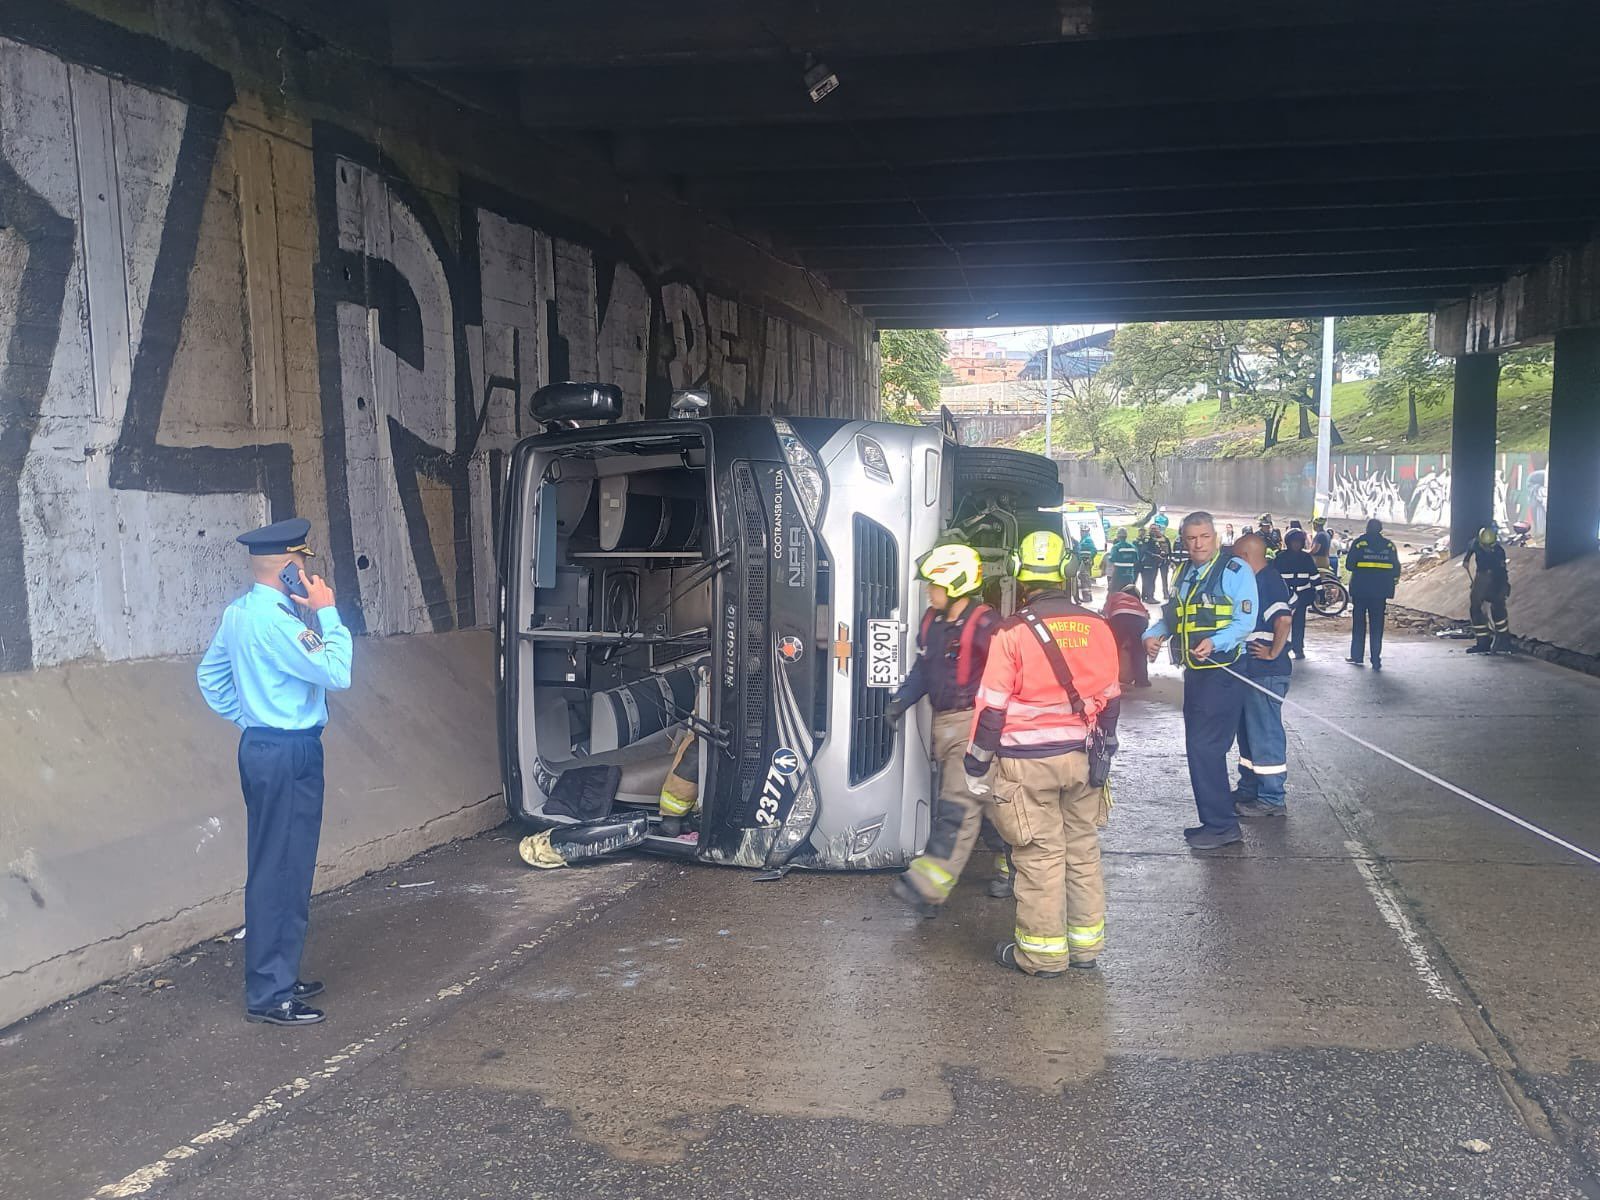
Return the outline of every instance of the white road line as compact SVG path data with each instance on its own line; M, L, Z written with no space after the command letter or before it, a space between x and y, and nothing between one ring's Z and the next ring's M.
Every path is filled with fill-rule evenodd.
M1426 780L1590 862L1600 865L1600 856L1568 841L1548 830L1475 795L1351 732L1312 710L1278 695L1228 666L1219 663L1226 672L1282 705L1316 721L1351 741Z
M88 1200L118 1200L141 1195L170 1174L175 1164L200 1153L201 1149L230 1141L260 1119L282 1109L322 1081L332 1078L342 1069L341 1065L377 1042L399 1032L410 1020L402 1016L380 1031L347 1046L325 1059L318 1069L272 1089L247 1111L218 1123L165 1152L161 1158L97 1189ZM433 998L425 998L424 1004L459 996L480 983L484 976L512 963L553 937L594 916L637 886L639 878L623 880L615 890L592 901L565 919L549 925L534 939L519 944L508 954L470 976L439 990Z
M1437 1000L1459 1005L1459 998L1434 965L1418 933L1409 920L1399 902L1374 869L1372 860L1366 850L1356 842L1349 841L1345 843L1354 864L1384 921L1394 932L1411 960L1415 972L1430 996Z

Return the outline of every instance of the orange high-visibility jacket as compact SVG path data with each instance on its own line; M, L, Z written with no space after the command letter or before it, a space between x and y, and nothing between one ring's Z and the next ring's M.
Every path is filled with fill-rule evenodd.
M1063 653L1083 709L1076 712L1031 624L1014 614L995 634L977 697L969 755L980 764L996 757L1046 757L1084 748L1094 717L1120 696L1118 647L1106 619L1073 603L1063 592L1049 591L1034 597L1027 606L1041 619Z

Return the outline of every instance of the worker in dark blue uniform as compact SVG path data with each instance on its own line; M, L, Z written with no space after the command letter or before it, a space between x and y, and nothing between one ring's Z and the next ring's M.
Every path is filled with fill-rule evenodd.
M1351 652L1346 661L1354 665L1363 665L1363 655L1370 645L1370 661L1374 670L1382 670L1382 652L1387 600L1393 597L1401 571L1397 547L1382 534L1382 522L1375 518L1367 522L1366 532L1352 542L1345 556L1346 566L1350 573L1349 591L1352 604L1352 633Z
M1167 638L1172 638L1172 661L1184 667L1183 713L1189 774L1201 825L1184 830L1191 848L1209 850L1243 840L1234 807L1227 758L1239 728L1247 687L1239 667L1245 640L1255 627L1258 603L1257 579L1247 564L1220 549L1213 515L1203 511L1189 514L1180 527L1180 536L1188 561L1174 581L1173 591L1161 615L1145 632L1145 650L1153 662Z
M1511 591L1507 556L1504 546L1499 543L1497 526L1493 523L1480 529L1474 543L1463 556L1462 565L1469 578L1469 610L1476 642L1466 653L1481 654L1506 650L1509 643L1509 624L1507 604Z
M321 824L324 789L322 731L329 718L325 692L350 687L353 639L337 612L333 590L320 576L307 574L309 520L295 517L237 537L249 550L254 587L230 604L196 674L207 705L242 729L237 760L247 813L247 874L245 892L245 1008L249 1020L292 1026L319 1023L325 1015L303 1001L323 991L322 983L299 980Z
M1284 548L1272 559L1272 566L1283 581L1289 593L1292 617L1289 651L1295 658L1304 659L1304 637L1307 611L1316 594L1319 571L1314 558L1305 551L1306 537L1304 529L1291 529L1284 537Z

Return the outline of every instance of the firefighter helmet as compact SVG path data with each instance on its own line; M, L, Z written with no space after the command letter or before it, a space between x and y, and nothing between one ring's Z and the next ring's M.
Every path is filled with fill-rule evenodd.
M1063 564L1066 556L1066 546L1061 534L1048 530L1041 530L1024 535L1014 558L1014 575L1019 582L1064 582Z
M929 583L943 588L951 600L979 591L982 585L982 565L979 555L971 546L962 544L945 544L936 547L923 557L918 564L919 575Z

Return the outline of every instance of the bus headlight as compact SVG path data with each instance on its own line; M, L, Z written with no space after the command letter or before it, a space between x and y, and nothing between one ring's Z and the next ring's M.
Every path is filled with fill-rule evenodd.
M822 507L824 488L822 475L814 455L795 432L789 422L782 418L773 418L773 424L795 483L798 497L809 522L815 526Z
M798 848L809 835L815 822L817 811L816 793L809 771L799 786L783 827L775 839L767 857L767 866L772 867L781 866Z

